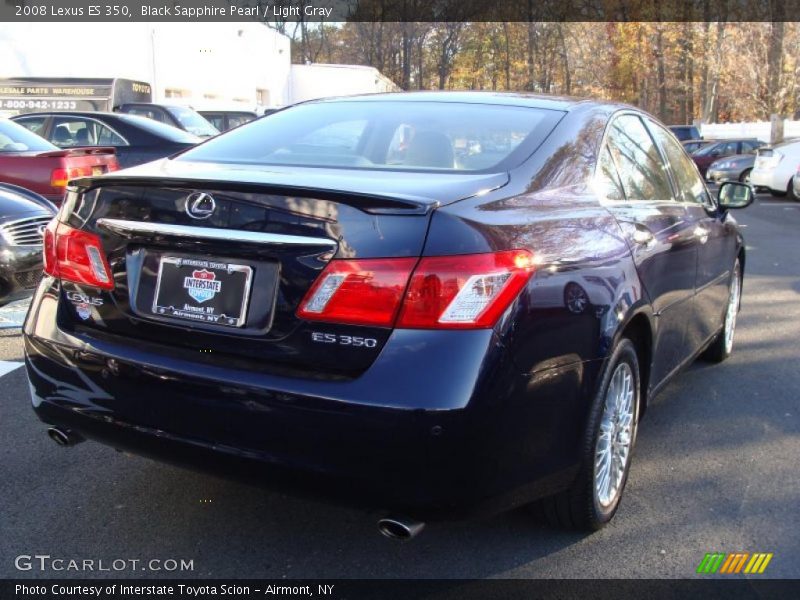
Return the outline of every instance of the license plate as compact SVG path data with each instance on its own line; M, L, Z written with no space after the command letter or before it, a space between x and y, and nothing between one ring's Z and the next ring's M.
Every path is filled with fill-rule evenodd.
M97 176L102 175L105 171L104 167L96 166L92 168L92 174L93 176Z
M164 256L160 261L152 312L157 315L184 320L230 327L242 327L246 322L247 307L253 271L251 266L199 259Z

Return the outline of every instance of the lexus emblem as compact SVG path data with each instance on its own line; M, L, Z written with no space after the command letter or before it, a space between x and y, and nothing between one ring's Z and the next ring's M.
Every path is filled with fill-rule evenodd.
M216 208L216 202L213 196L207 193L201 192L197 192L188 196L186 200L186 205L185 209L187 214L194 219L206 219L212 216Z

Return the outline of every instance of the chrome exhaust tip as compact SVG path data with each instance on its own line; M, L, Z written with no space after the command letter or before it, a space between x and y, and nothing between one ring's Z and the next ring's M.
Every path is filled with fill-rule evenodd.
M387 517L378 520L378 529L381 534L390 539L407 541L417 536L425 527L426 523L400 517Z
M85 440L84 438L75 432L67 429L63 429L55 427L51 427L47 431L49 437L60 446L65 447L73 446Z

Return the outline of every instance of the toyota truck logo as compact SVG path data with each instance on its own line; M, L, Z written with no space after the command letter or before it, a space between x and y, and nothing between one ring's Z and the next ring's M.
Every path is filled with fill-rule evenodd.
M195 219L206 219L212 216L216 209L216 202L212 195L202 192L197 192L188 196L186 200L186 211L189 216Z

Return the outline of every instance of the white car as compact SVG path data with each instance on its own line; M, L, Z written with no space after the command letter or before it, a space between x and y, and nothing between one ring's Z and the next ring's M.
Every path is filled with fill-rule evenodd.
M793 141L758 149L753 169L750 175L750 184L757 188L767 188L775 196L789 195L793 200L800 200L796 195L793 180L800 164L800 141Z

